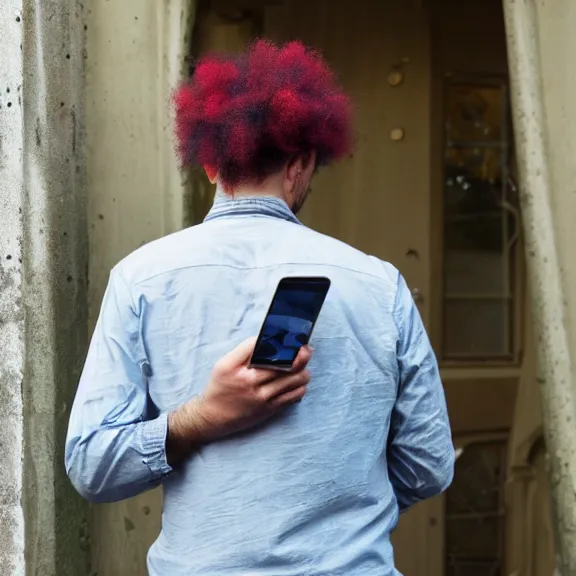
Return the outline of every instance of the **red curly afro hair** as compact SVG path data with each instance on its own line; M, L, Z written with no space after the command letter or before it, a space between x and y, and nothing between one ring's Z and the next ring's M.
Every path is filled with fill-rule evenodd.
M294 156L316 151L318 166L326 165L346 155L351 150L351 102L336 81L334 74L319 53L306 47L298 41L279 46L267 41L259 40L252 44L245 53L237 56L226 55L208 56L199 61L191 81L180 88L175 94L176 128L179 155L183 165L200 165L217 174L223 187L230 192L240 183L259 183L282 167Z

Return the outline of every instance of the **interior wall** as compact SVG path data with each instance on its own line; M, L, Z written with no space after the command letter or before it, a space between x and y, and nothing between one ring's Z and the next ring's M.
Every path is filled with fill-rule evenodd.
M426 320L429 289L429 117L429 85L430 63L428 22L425 11L414 3L395 0L384 2L363 0L361 9L350 10L350 3L343 0L319 0L312 3L302 0L294 0L266 9L265 34L281 40L297 38L320 49L335 68L342 83L351 95L355 105L356 146L352 156L334 167L320 172L313 183L312 194L303 211L302 220L320 231L336 237L360 249L392 262L402 270L410 286L418 288L423 296L422 312ZM393 73L400 74L400 86L391 86L388 77ZM343 34L358 40L345 42Z
M431 0L430 6L434 24L436 57L441 68L447 73L486 74L498 74L507 75L507 64L506 41L502 5L499 0L468 0L464 2L457 0Z
M170 97L173 90L185 73L196 3L183 0L162 1L140 0L136 2L111 1L91 3L87 16L87 46L86 57L87 89L86 119L89 249L89 323L91 332L95 323L110 269L126 255L143 244L181 228L184 221L183 197L186 184L177 167L172 138ZM157 490L124 502L92 507L91 519L92 573L107 576L145 576L147 550L159 532L162 493Z

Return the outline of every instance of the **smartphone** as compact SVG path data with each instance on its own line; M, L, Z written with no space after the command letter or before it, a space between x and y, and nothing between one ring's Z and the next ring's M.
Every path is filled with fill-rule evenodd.
M280 280L272 301L261 328L249 366L256 368L263 368L284 371L290 371L301 347L308 343L331 284L330 280L325 277L287 277Z

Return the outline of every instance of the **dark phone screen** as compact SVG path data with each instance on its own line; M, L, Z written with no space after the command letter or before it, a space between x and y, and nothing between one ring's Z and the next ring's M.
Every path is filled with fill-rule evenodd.
M300 348L308 343L313 328L321 309L331 282L325 278L311 278L309 279L282 279L278 287L260 333L251 361L252 365L261 365L276 366L286 368L291 366L295 359Z

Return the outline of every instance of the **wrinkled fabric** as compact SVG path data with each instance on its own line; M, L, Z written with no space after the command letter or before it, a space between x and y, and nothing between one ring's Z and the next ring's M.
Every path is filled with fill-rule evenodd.
M405 281L393 266L304 227L281 200L270 198L231 199L220 194L205 222L142 247L116 266L112 271L72 411L66 447L66 469L78 492L95 503L125 499L162 484L165 490L161 534L149 552L148 567L151 576L384 576L396 574L390 537L401 511L444 490L452 480L454 455L443 390L435 357ZM305 399L259 427L203 447L180 468L172 470L166 461L167 414L204 389L215 361L246 338L257 334L280 278L297 275L328 276L332 284L312 337L311 381Z

